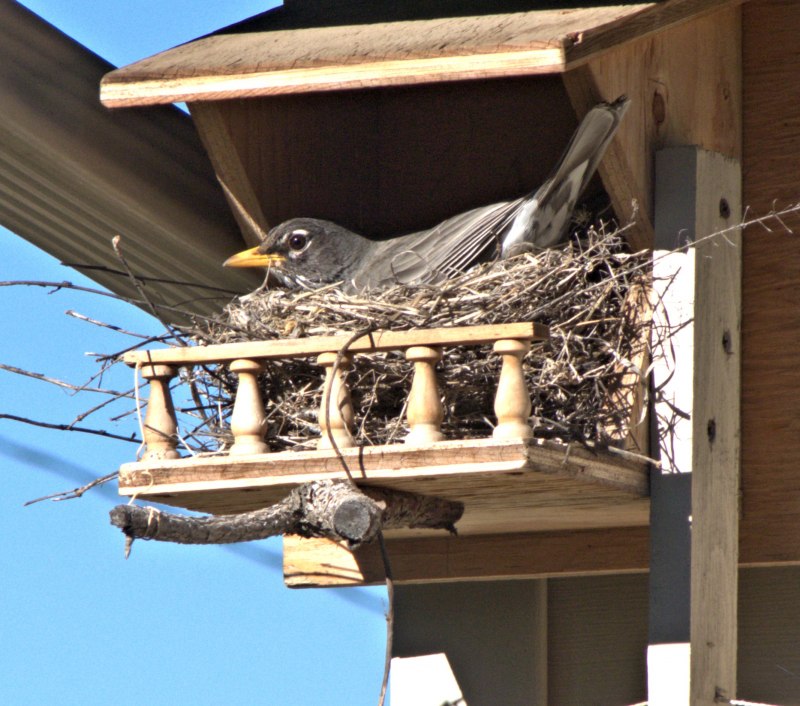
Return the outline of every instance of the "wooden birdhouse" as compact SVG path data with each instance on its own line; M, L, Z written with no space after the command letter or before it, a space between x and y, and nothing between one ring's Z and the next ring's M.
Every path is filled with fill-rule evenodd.
M242 233L242 247L256 245L257 233L297 215L325 218L377 238L411 232L473 207L520 196L544 180L582 116L598 101L628 95L632 106L600 166L597 187L604 189L633 249L653 249L655 266L694 273L678 289L694 323L678 355L684 376L676 393L692 414L679 440L689 467L649 466L644 417L637 411L627 438L608 451L532 438L520 360L548 331L531 323L378 333L350 340L346 365L358 365L358 356L401 351L416 368L408 404L409 439L402 443L358 448L349 435L348 391L335 361L347 336L243 343L132 353L125 358L149 380L147 454L121 469L121 494L217 514L263 508L303 481L343 477L340 455L360 470L359 483L446 498L466 505L457 538L422 529L387 532L394 577L399 584L650 573L650 703L687 703L691 664L691 703L706 704L736 695L737 567L799 563L796 406L792 382L797 375L796 250L786 234L740 239L744 206L759 217L798 197L787 167L800 156L774 126L791 122L798 90L798 60L784 61L800 23L796 4L777 0L684 0L540 9L532 2L361 3L296 0L237 25L107 74L100 98L110 108L186 102ZM268 453L262 438L264 406L255 380L266 360L317 356L336 404L321 408L319 449ZM180 368L224 363L238 380L230 454L180 459L168 386ZM483 346L501 360L494 408L498 422L492 437L442 440L434 367L446 347ZM289 586L338 586L374 583L384 577L377 552L367 547L355 553L329 540L285 538L284 577ZM568 686L553 685L549 693L506 703L581 703ZM609 690L600 702L642 698L636 686ZM675 658L657 649L665 642L686 646ZM548 671L545 653L537 676Z
M591 56L604 57L620 31L628 42L639 36L638 26L623 22L642 7L463 15L441 16L410 7L391 12L377 5L319 8L317 4L298 2L109 74L102 83L102 101L112 107L186 101L248 244L256 244L251 218L263 230L293 216L317 216L378 237L413 231L475 206L524 194L547 177L583 113L601 98L614 98L632 88L638 109L601 169L620 219L627 220L635 207L642 211L629 235L637 247L650 242L648 155L621 146L637 139L644 87L626 82L601 67L593 74ZM528 405L511 401L526 397L518 367L522 354L547 332L530 326L518 337L502 331L433 331L386 337L392 345L357 343L355 352L403 351L418 367L408 406L411 434L403 445L367 447L369 483L433 494L467 502L458 528L462 539L514 533L642 527L648 523L646 423L636 422L639 458L532 441ZM140 463L124 468L121 488L126 493L214 513L242 511L273 501L299 480L342 475L334 450L258 457L261 401L250 395L235 405L233 458L176 460L176 443L164 451L175 424L151 402L151 448ZM504 361L495 408L499 422L492 439L442 441L436 424L440 411L421 402L438 398L432 371L443 345L492 345ZM371 582L382 578L366 568L369 551L353 555L329 542L296 541L286 540L286 581L291 585L331 585ZM214 347L129 354L129 363L141 365L152 386L167 390L169 379L183 365L227 361L239 378L239 395L252 388L260 363L284 349L267 342L254 354L235 346L219 354ZM284 355L317 356L329 371L341 341L298 340ZM675 16L657 7L649 9L655 23L666 28L693 15L691 11ZM331 419L342 447L353 446L344 419ZM420 536L418 531L398 534L397 542ZM329 447L321 411L321 445ZM465 578L460 570L448 578Z

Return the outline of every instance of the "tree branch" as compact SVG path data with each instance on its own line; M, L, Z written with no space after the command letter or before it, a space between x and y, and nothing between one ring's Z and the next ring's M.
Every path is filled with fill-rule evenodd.
M62 491L25 502L24 505L25 507L47 500L60 501L78 498L91 489L117 478L120 473L114 472L105 476L96 479L80 487L67 491Z
M174 279L149 276L135 273L136 279L146 283L150 282L176 285L202 289L218 292L226 295L235 296L240 293L233 290L202 283ZM104 265L98 265L68 262L62 262L60 264L77 270L98 271L114 275L129 277L130 273L126 271L117 270Z
M134 433L128 436L115 434L101 429L95 429L64 424L49 423L35 420L12 414L0 413L0 419L6 419L45 428L63 431L73 431L96 435L108 438L137 443L141 443Z
M119 505L111 510L111 524L121 529L128 539L148 539L186 544L218 544L257 540L282 534L293 534L305 537L320 537L347 541L352 549L373 539L381 528L418 527L455 531L455 523L463 513L463 503L393 490L373 488L357 489L350 482L333 480L306 483L293 489L282 501L264 509L232 515L193 517L173 514L150 507Z
M95 387L88 387L87 384L80 385L76 385L32 371L5 364L0 363L0 370L4 370L19 375L29 377L77 392L94 392L109 395L115 398L128 398L133 399L132 391L123 392L107 389Z

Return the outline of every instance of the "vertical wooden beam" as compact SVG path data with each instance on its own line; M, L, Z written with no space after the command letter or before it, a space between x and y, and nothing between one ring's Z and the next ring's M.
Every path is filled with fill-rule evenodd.
M737 225L741 217L741 175L738 161L690 146L659 151L656 161L656 244L679 249L676 253L656 252L655 276L672 269L678 278L694 271L693 282L674 281L670 288L685 301L685 292L694 289L694 340L676 343L677 370L686 359L695 362L691 380L676 374L674 404L691 408L691 430L679 423L670 454L661 454L667 473L655 475L652 489L650 646L648 664L651 704L688 703L709 706L719 697L733 698L736 688L736 628L738 551L740 295L741 243ZM672 326L688 317L676 305ZM681 472L691 471L691 491ZM679 250L687 242L694 243L690 252ZM675 677L681 673L689 678L689 685ZM689 507L691 511L691 539L688 533ZM691 651L687 650L686 639L690 638Z
M721 231L741 223L741 171L739 162L714 153L697 151L697 172L698 196L696 218L697 229L695 287L695 364L693 430L691 638L692 652L691 677L691 703L712 706L720 698L734 699L736 691L737 626L737 595L740 433L741 232L737 229L703 240L702 235Z
M548 579L539 579L533 585L531 609L535 617L534 629L530 636L530 643L533 650L533 658L531 668L533 676L533 683L530 704L534 706L545 706L550 703L549 694L549 658Z
M743 310L742 415L742 492L741 551L745 560L768 564L796 563L800 557L800 524L797 520L797 510L800 505L800 435L797 424L800 413L800 327L800 251L798 247L799 213L785 216L786 229L774 221L767 221L771 233L756 224L744 233ZM797 108L800 103L800 54L794 50L800 30L800 6L790 0L751 0L743 6L743 83L744 89L743 202L755 218L798 202L797 170L800 127Z

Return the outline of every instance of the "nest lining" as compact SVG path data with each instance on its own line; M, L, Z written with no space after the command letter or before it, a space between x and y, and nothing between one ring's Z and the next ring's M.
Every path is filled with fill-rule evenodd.
M650 324L630 307L631 294L645 286L649 253L627 254L621 235L590 229L582 238L562 247L479 266L438 286L398 286L367 294L347 295L334 286L305 291L263 290L231 302L216 322L193 332L197 342L203 344L351 333L367 328L396 330L531 321L550 326L551 341L535 345L523 363L531 397L534 432L538 437L609 444L624 438L631 422L633 396L623 393L641 373L635 363ZM447 438L489 437L494 423L493 405L500 364L490 346L445 348L436 372L445 407L443 430ZM412 364L399 352L357 355L348 378L357 418L356 440L363 444L384 444L400 441L407 431L404 410L411 382ZM268 361L260 380L269 422L267 441L273 450L314 448L319 435L317 416L322 394L322 371L312 358ZM193 437L206 451L224 447L231 441L226 426L235 392L236 378L222 366L195 369L190 375L197 409L204 406L203 420Z

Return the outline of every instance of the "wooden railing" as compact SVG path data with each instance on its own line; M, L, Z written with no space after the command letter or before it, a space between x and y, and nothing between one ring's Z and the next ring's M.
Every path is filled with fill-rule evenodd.
M398 332L377 331L353 340L347 335L224 344L127 352L122 359L128 364L138 366L149 383L150 391L143 431L146 450L142 460L176 459L180 457L177 447L177 421L169 385L181 367L218 363L227 364L239 380L230 424L234 442L228 453L237 455L266 453L270 450L264 440L267 422L264 404L258 384L258 376L267 360L274 359L317 356L317 363L325 369L324 387L319 415L320 436L317 449L346 448L356 445L352 432L355 417L346 380L346 370L354 364L354 355L403 350L415 368L407 406L407 419L410 431L404 440L406 444L423 445L444 439L440 428L444 414L434 370L445 346L492 345L502 361L494 407L497 423L492 436L497 439L528 438L533 435L528 420L531 410L530 396L525 383L522 361L534 341L546 340L549 334L547 327L527 322Z

